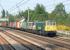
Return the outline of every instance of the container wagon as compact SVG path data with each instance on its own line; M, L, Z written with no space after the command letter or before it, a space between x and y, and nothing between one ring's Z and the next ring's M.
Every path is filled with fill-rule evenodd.
M27 21L19 22L15 22L15 26L13 23L11 26L13 25L13 27L19 30L30 32L40 35L53 37L56 36L57 31L56 22L48 20L49 21L39 22L25 22Z

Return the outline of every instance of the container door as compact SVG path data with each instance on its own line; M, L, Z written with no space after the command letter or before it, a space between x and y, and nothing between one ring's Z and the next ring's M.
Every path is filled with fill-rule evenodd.
M36 23L36 30L43 30L44 28L44 22L39 22L41 23Z

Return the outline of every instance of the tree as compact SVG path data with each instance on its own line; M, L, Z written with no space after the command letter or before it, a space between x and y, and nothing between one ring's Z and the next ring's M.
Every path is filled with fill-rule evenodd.
M14 22L16 20L14 15L10 14L7 10L5 16L6 14L6 18L9 18L9 22Z
M28 16L28 10L26 10L23 12L24 11L18 12L20 13L16 16L19 18L23 18L23 16L26 20L27 22ZM32 21L32 19L34 11L30 9L29 10L29 20Z
M9 19L9 22L14 22L15 21L15 17L11 14L8 13L7 15Z
M23 11L25 12L21 11L20 13L19 11L18 18L20 18L20 19L24 17L26 20L27 21L28 14L28 10Z
M2 18L5 18L5 10L3 8L2 13Z
M48 19L48 14L45 10L45 7L43 5L37 4L37 6L35 8L34 13L34 17L33 15L35 22L36 20L39 21L44 21Z
M59 23L64 24L66 20L67 16L67 13L66 13L64 5L61 3L57 5L54 10L51 14L51 17L54 17L52 18L58 22L56 23Z
M70 13L69 13L67 18L66 19L66 25L69 25L70 27Z
M26 20L27 22L28 18L28 10L29 12L29 21L44 21L48 19L48 12L45 11L45 7L43 5L37 4L37 5L34 10L29 9L24 11L23 13L23 11L19 12L18 16L17 14L18 18L20 18L24 17Z
M6 16L9 16L9 12L7 10L6 12Z
M14 22L15 20L14 16L10 14L9 15L9 22Z

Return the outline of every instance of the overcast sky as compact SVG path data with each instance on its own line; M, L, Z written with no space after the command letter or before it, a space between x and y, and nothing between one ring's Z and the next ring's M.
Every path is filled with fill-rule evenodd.
M25 10L28 9L28 6L30 9L34 9L35 6L36 6L37 3L42 4L45 6L46 9L46 11L51 12L52 10L54 10L55 6L60 3L63 3L65 5L65 8L67 12L70 12L70 0L0 0L0 4L2 4L0 5L0 13L2 11L2 7L3 7L3 9L8 10L11 13L15 14L16 12L18 12L19 10L23 10L23 11ZM18 5L19 7L18 9L16 5ZM22 1L21 3L20 1ZM20 3L19 2L20 2ZM2 5L2 6L1 6ZM19 5L20 5L20 6Z

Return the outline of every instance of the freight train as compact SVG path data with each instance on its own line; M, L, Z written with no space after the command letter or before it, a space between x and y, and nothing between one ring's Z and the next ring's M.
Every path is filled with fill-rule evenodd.
M38 22L39 21L33 22L25 22L27 21L19 22L21 21L14 22L10 22L6 25L3 25L9 28L17 29L20 30L24 31L29 32L40 35L52 37L56 36L57 30L56 26L56 22L55 22L51 20L46 20L48 21L44 21L40 22L42 21Z

